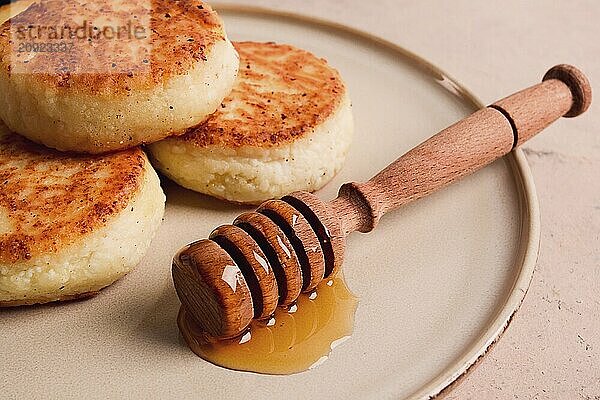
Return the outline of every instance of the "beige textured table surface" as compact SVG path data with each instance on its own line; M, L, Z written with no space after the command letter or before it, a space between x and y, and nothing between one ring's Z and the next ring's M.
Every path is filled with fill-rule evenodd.
M446 399L600 399L600 2L593 0L562 1L534 0L475 1L471 0L378 0L374 1L342 0L252 0L232 4L253 4L320 17L365 30L392 41L422 56L443 69L470 89L486 103L538 80L547 68L558 63L571 63L583 69L591 80L598 98L586 115L566 123L558 123L524 147L535 178L542 216L541 248L535 275L523 305L502 338L470 373L442 395Z

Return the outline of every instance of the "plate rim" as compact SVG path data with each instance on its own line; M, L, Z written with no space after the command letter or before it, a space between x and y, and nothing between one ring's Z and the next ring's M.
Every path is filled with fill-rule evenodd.
M514 266L520 269L507 298L504 304L479 338L472 343L459 359L455 361L432 380L410 395L408 399L434 398L454 388L484 357L505 332L523 302L531 283L538 258L541 233L540 212L537 194L532 173L523 150L519 147L503 157L508 163L515 182L519 198L519 205L521 214L520 247ZM484 103L454 77L422 57L391 41L357 28L326 19L290 11L272 9L262 6L246 5L216 1L211 3L216 12L229 12L271 17L278 17L336 31L368 41L404 57L426 74L440 77L463 97L471 105L474 110L485 107Z

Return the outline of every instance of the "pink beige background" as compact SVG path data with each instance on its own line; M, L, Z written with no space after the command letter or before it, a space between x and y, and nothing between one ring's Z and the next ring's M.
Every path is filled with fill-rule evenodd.
M542 216L542 231L540 257L532 285L522 307L501 339L469 373L439 397L446 399L600 399L600 132L599 95L598 100L586 115L571 121L560 121L525 147L536 181ZM388 39L424 57L448 72L487 103L539 80L550 65L566 62L582 67L600 93L600 5L596 0L559 1L537 0L520 1L428 0L382 0L369 2L352 0L238 0L237 4L252 4L314 16L349 25ZM175 340L177 333L173 323L165 324L178 306L171 287L166 281L167 271L158 266L168 265L169 251L165 256L137 273L147 273L155 283L135 286L136 279L128 280L131 293L112 287L114 298L134 297L138 302L116 302L112 309L102 309L106 296L94 298L97 313L91 314L57 313L54 320L35 320L46 308L33 308L19 316L19 323L5 329L17 330L33 321L48 332L48 339L27 331L19 345L39 348L50 343L57 348L74 335L70 329L78 320L87 324L80 334L82 343L98 343L104 332L116 333L117 340L89 350L91 365L131 365L120 350L135 344L141 349L140 366L157 360L146 356L158 348L176 353L186 350ZM18 366L31 365L26 351L11 352L16 363L1 364L0 374L23 377L21 386L42 386L67 364L81 355L63 350L48 353L48 360L39 359L39 366L63 353L66 358L41 376L22 373ZM71 375L61 377L76 388L83 384L92 389L107 376L90 367L75 378ZM166 364L160 378L176 382L189 371ZM135 389L113 383L105 385L114 392ZM211 227L224 221L216 212L214 218L203 221ZM135 371L148 382L157 371ZM85 303L73 303L70 308L84 307ZM128 374L121 372L121 382L128 380ZM191 363L198 361L191 357L182 361ZM65 384L65 393L74 388ZM140 297L142 293L158 297ZM173 388L165 384L164 391Z
M440 396L444 399L600 399L600 39L600 3L594 0L564 1L530 0L479 1L389 0L364 1L352 0L254 0L231 2L226 4L252 4L324 18L368 31L398 44L422 56L443 69L471 90L485 103L535 82L547 68L558 63L571 63L583 69L591 80L598 98L586 115L571 121L558 123L524 146L537 186L542 218L541 250L533 281L522 307L501 339L467 375Z

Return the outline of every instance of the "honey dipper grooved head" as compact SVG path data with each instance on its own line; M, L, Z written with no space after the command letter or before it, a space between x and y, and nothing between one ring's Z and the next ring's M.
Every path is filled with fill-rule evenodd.
M239 226L247 232L258 242L262 244L266 255L275 275L279 294L278 305L288 306L294 303L300 294L303 286L303 280L302 271L299 260L289 240L280 228L270 219L264 215L259 213L254 212L240 215L234 222L234 225Z
M210 240L201 240L181 250L174 258L172 271L174 283L177 293L183 305L188 311L199 327L212 336L217 337L234 337L244 330L251 323L253 316L253 304L248 286L240 270L229 254L216 243Z
M302 270L303 280L302 292L313 290L324 278L325 268L325 262L323 252L318 239L317 235L305 217L297 210L286 202L279 200L273 200L263 203L256 211L265 215L274 221L283 231L290 241L299 259Z
M278 291L275 276L273 270L264 253L256 241L242 229L236 226L230 225L224 225L214 230L210 235L210 239L214 241L230 254L244 276L252 297L254 313L254 317L258 319L267 318L273 314L277 306L278 298Z
M221 226L213 231L209 240L201 240L181 250L173 261L173 278L178 295L188 312L202 329L214 337L232 337L243 333L253 318L267 318L273 314L277 305L288 306L296 301L301 291L310 293L324 278L334 275L339 270L342 261L345 241L337 218L330 213L326 204L313 195L305 192L297 192L278 200L269 201L261 205L256 212L241 214L232 225Z

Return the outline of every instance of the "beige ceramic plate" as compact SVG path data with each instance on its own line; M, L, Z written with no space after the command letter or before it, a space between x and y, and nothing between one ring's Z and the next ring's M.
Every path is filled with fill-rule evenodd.
M193 240L207 236L214 226L231 221L242 209L203 197L166 183L168 205L164 224L146 258L136 271L91 300L61 305L0 311L0 393L3 398L103 398L108 397L225 399L418 398L435 395L465 372L503 332L524 296L532 276L538 248L539 218L533 182L523 154L519 150L450 188L384 218L377 232L350 237L344 273L351 290L360 297L354 336L335 350L329 360L314 370L292 376L276 377L229 371L206 363L189 352L179 337L175 321L179 305L170 278L170 260L178 248ZM233 40L279 41L300 46L328 59L345 77L353 99L357 126L354 146L343 172L319 194L326 199L334 196L341 182L366 179L407 150L444 127L472 112L478 105L476 100L439 70L399 48L348 29L298 17L255 10L226 8L221 10Z

